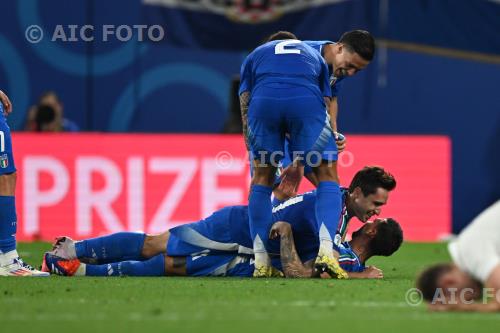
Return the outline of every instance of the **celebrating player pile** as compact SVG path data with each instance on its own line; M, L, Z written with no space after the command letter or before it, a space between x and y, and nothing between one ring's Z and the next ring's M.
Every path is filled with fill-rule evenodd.
M63 275L112 276L120 275L147 276L179 275L184 276L252 276L254 268L253 262L252 239L249 232L248 206L231 206L220 210L203 220L171 229L162 234L152 236L139 233L122 233L76 242L62 236L56 243L53 251L44 256L44 270ZM311 277L320 274L311 267L319 247L317 224L314 208L317 197L317 192L313 191L284 201L273 207L273 226L265 239L271 238L268 243L274 275L279 276L281 269L286 277ZM380 255L389 256L398 249L402 241L402 232L398 223L392 219L377 219L372 223L368 223L354 233L352 241L340 244L335 248L340 254L340 265L352 277L382 278L382 272L374 267L365 268L365 262L372 256ZM389 192L396 185L392 176L379 167L365 167L356 174L348 189L342 189L343 213L342 224L346 225L353 216L365 222L372 215L380 213L381 206L387 202Z
M338 51L320 54L322 42L313 43L316 49L286 33L280 35L281 40L273 40L255 49L245 60L241 68L240 100L244 135L246 144L252 158L253 173L249 199L249 223L255 257L255 277L272 276L272 267L268 252L268 242L267 235L272 224L272 207L270 197L277 167L284 154L285 135L288 135L290 150L294 160L311 167L318 183L315 210L319 248L315 264L316 268L326 271L330 276L338 278L347 278L347 274L340 268L336 259L338 254L334 247L340 244L340 239L334 239L338 225L338 217L341 212L341 196L337 171L337 149L329 111L327 107L331 102L332 94L330 83L336 81L335 77L331 80L330 75L340 76L353 75L365 66L373 58L374 48L373 39L369 33L362 31L354 31L343 35L340 43L332 47ZM324 58L328 54L333 66L331 72Z

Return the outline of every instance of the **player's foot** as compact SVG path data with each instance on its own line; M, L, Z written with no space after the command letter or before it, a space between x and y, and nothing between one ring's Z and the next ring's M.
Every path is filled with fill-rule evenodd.
M18 256L17 251L14 250L8 253L0 254L0 276L16 276L39 277L46 277L50 275L50 274L46 272L40 271L27 264Z
M273 267L272 268L271 277L276 277L281 278L285 277L285 276L282 271L279 270Z
M82 264L78 259L67 260L56 256L48 252L45 253L42 265L42 271L64 276L71 276L76 275L79 269Z
M272 277L273 271L273 270L272 266L255 266L254 270L253 277L260 278L265 278Z
M76 251L75 246L75 241L69 237L65 236L61 236L63 237L57 237L53 245L52 251L48 252L51 254L63 259L69 259L67 260L77 259Z
M316 270L320 273L326 273L330 275L330 277L337 279L348 279L348 275L340 266L338 262L335 258L331 258L325 255L319 255L316 259L314 266Z

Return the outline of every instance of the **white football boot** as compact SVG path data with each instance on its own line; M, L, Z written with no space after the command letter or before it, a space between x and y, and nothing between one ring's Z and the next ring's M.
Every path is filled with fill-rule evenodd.
M76 251L75 246L75 241L69 237L65 236L57 237L55 242L54 242L52 251L48 252L49 253L60 258L68 260L77 259Z
M45 277L50 276L50 273L40 271L25 263L22 260L19 256L16 250L5 253L0 253L0 276L18 276L41 277Z

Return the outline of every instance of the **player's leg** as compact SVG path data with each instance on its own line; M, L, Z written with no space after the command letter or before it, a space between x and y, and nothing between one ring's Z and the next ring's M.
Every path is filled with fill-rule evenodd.
M2 107L0 102L0 276L48 276L46 272L41 272L24 263L20 258L16 250L16 243L17 219L15 203L16 171L12 150L10 130L7 124L4 116Z
M248 115L249 127L249 143L252 149L253 163L253 175L250 189L248 206L250 233L253 241L253 247L255 255L255 276L270 276L272 271L271 264L266 248L268 233L272 223L272 207L271 196L275 178L276 169L280 159L283 155L283 148L284 134L281 124L279 105L274 99L266 97L265 94L252 97Z
M47 272L54 274L66 276L149 276L163 276L167 275L166 268L166 256L162 254L157 255L149 259L142 261L132 260L108 263L106 264L90 264L84 263L77 259L70 260L61 258L50 253L46 253L43 260L42 269Z
M100 264L128 260L142 260L150 257L143 257L142 254L147 236L143 233L127 232L121 232L103 236L79 241L75 241L68 237L60 237L57 239L53 249L50 253L64 259L78 259L83 262ZM152 253L152 249L148 249L148 253ZM149 244L153 244L150 240Z
M296 100L295 107L289 111L288 125L291 136L291 145L295 155L303 157L303 163L311 167L318 181L317 192L317 197L315 205L315 213L318 226L320 245L318 256L318 261L325 262L339 272L334 275L344 275L335 259L338 255L333 247L341 211L341 195L337 170L337 150L332 129L323 103L316 97L312 96L308 98L304 97ZM301 109L309 111L305 116Z
M44 269L54 274L65 276L91 276L98 277L121 276L139 276L143 277L162 276L228 276L251 277L254 270L254 266L251 262L251 257L241 256L236 253L229 254L201 255L194 255L182 257L160 254L144 261L125 261L98 265L83 263L77 259L69 260L60 258L49 253L46 253L44 259Z

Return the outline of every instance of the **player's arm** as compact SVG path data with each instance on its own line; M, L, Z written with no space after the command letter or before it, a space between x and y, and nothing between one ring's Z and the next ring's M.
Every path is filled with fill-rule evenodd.
M500 265L497 265L489 276L484 285L483 292L483 302L476 302L468 304L462 302L458 302L455 304L429 304L429 309L433 311L446 311L469 312L500 312ZM492 298L489 302L485 302L485 296L492 297Z
M292 229L290 224L285 222L279 221L272 226L270 233L270 238L273 239L280 237L280 254L283 272L287 278L308 278L312 277L313 270L312 267L306 267L302 262L299 257L295 246Z
M383 271L374 266L368 266L361 272L347 272L349 276L350 279L382 279L383 277Z
M3 105L4 106L4 110L5 116L9 115L12 111L12 104L10 100L6 94L2 91L0 89L0 101Z
M246 91L239 96L242 124L243 133L246 146L246 147L249 152L250 148L248 136L248 113L250 97L250 92Z
M341 140L337 135L338 131L337 119L338 115L338 104L337 97L333 95L332 96L328 108L328 114L329 112L331 126L335 135L336 135L335 140L337 147L339 153L343 151L345 149L346 145L346 141L345 137L342 136Z
M240 82L239 93L240 107L242 122L243 133L247 151L251 150L250 149L248 134L248 113L251 94L252 86L252 53L246 57L241 67L240 74Z
M337 125L338 105L337 98L336 96L332 96L332 98L331 98L328 106L328 110L330 118L330 123L332 128L334 132L337 132Z

